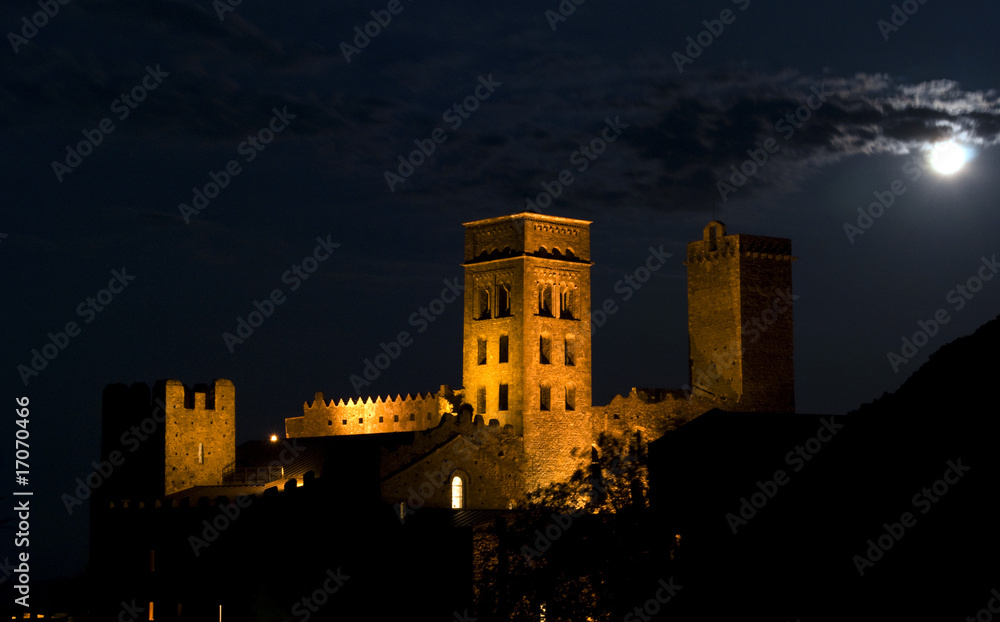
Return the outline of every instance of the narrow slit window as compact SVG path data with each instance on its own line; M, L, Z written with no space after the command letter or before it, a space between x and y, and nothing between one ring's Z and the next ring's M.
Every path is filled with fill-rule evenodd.
M198 460L199 464L203 464L204 462L204 447L203 443L199 443L198 452Z
M499 339L499 354L498 359L499 363L507 363L509 359L508 351L509 349L509 339L507 335L501 335Z
M486 410L486 391L485 387L479 387L477 391L477 407L476 414L485 414Z
M575 411L576 399L576 394L575 387L571 386L567 386L565 390L565 411Z
M575 366L576 357L575 346L575 340L570 336L566 336L564 344L564 364L568 366Z
M498 411L508 411L508 384L504 383L499 384Z
M487 340L483 338L479 338L477 341L477 365L485 365L487 361Z
M540 411L550 411L550 387L546 385L540 385Z
M540 340L539 360L540 364L550 364L551 360L551 338L541 335Z

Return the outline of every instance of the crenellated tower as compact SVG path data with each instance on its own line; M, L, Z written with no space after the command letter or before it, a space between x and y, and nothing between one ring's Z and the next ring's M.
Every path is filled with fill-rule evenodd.
M134 498L158 498L193 486L222 484L224 471L235 461L235 388L230 380L218 379L210 386L198 385L191 389L176 380L158 381L152 390L145 383L109 385L104 389L102 411L102 460L114 465L120 465L100 494L107 500Z
M794 412L793 325L791 262L796 259L791 253L791 240L759 236L727 234L724 223L712 221L704 228L702 240L689 243L687 249L690 383L695 393L713 398L724 408L743 411Z
M522 435L529 464L526 474L529 489L570 477L577 464L569 451L590 447L591 391L590 266L589 221L526 213L465 223L463 380L466 400L485 421L498 420L501 425L511 424L518 435Z

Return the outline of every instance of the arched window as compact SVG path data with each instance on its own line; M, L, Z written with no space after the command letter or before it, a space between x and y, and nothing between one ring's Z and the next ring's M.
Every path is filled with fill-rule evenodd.
M492 307L491 302L491 293L490 288L484 286L479 289L479 312L478 319L483 320L492 318L491 311Z
M464 486L464 482L461 476L456 474L451 478L452 509L464 509L465 505Z
M501 283L498 288L498 302L497 317L509 317L511 314L511 294L510 285L506 283Z

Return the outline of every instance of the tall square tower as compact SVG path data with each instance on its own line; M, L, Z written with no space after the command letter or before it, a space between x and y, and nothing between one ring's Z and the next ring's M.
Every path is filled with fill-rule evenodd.
M735 410L770 412L794 412L793 325L791 263L793 259L790 239L745 235L727 235L725 225L713 220L704 228L702 240L689 243L687 250L690 382L694 392L717 399L723 407Z
M465 223L463 380L467 402L473 406L475 414L513 426L524 439L529 462L526 480L530 488L570 477L577 464L569 451L590 447L591 367L589 221L526 213Z

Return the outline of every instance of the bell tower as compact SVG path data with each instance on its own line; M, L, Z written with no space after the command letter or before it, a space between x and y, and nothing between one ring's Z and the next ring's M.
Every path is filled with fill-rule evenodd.
M590 260L589 221L526 213L465 223L463 380L467 401L486 422L496 418L502 426L509 424L523 437L529 462L526 477L528 490L570 477L577 464L569 451L591 447L590 415L591 399Z

